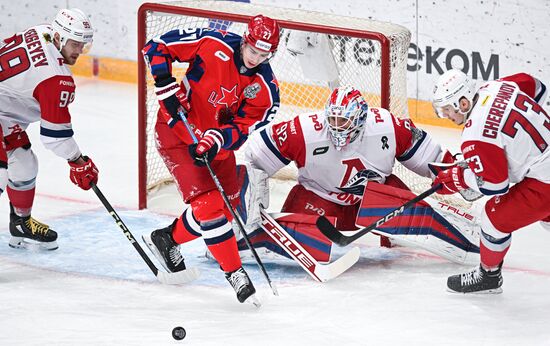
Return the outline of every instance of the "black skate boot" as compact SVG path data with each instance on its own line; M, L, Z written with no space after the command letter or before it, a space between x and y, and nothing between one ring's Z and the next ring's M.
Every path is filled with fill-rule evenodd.
M502 261L497 270L491 271L487 271L480 265L468 272L461 274L450 276L447 282L448 290L457 293L502 293L502 287L503 279L501 273Z
M169 272L177 272L185 270L186 268L183 258L179 249L179 245L173 240L172 231L177 219L170 225L170 226L153 231L150 235L143 235L142 238L148 247L165 269Z
M225 275L226 278L236 292L238 301L242 303L248 300L253 304L258 307L260 306L260 302L256 299L255 295L256 291L253 285L244 269L242 267L232 272L226 272Z
M57 233L48 227L49 226L38 221L30 216L21 217L15 214L13 207L10 202L10 222L9 226L11 235L9 246L13 248L25 248L31 245L38 245L40 249L49 250L54 250L58 248L56 240L57 238Z

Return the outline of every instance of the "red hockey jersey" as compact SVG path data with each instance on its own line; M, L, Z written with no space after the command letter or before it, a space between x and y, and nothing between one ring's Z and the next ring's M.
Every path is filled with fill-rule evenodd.
M272 120L279 106L279 90L277 81L268 63L264 63L252 69L247 69L244 65L240 54L241 36L229 32L206 29L178 29L166 33L151 40L142 51L148 61L154 78L171 76L173 62L187 62L189 65L181 84L183 90L187 92L191 106L188 119L194 128L196 134L200 135L209 128L218 128L222 130L224 138L223 149L236 150L242 145L252 131L263 126ZM193 143L182 123L174 121L168 114L162 114L171 126L175 126L176 134L187 143Z

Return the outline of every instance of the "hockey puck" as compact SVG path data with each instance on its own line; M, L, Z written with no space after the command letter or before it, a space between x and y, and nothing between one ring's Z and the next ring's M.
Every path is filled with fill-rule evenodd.
M175 340L180 340L184 339L186 335L186 331L185 330L183 327L177 326L179 327L175 327L172 331L172 335Z

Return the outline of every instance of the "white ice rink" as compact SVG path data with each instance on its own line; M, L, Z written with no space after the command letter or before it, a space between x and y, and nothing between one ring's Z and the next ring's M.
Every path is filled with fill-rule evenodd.
M32 124L29 133L40 162L36 199L33 215L59 232L59 250L47 253L9 248L9 216L7 196L0 197L0 345L333 345L550 345L550 233L535 225L516 232L504 266L504 293L500 295L478 296L453 295L444 290L447 276L467 269L421 251L403 248L378 248L378 238L369 234L361 245L361 259L355 266L338 278L325 284L316 283L292 261L265 259L267 269L279 291L280 297L274 297L255 264L247 258L245 267L252 277L264 306L259 309L238 303L233 292L216 264L203 257L205 247L201 239L183 246L182 251L189 266L199 267L203 273L200 279L186 286L166 286L158 283L92 191L82 192L68 180L68 164L44 149L38 137L38 124ZM137 90L136 85L79 79L76 100L71 108L76 138L83 152L93 158L100 171L99 186L137 238L142 234L167 225L176 215L176 208L167 208L163 214L137 210ZM428 128L437 139L456 148L457 131ZM181 341L172 340L171 331L177 325L187 330L187 337ZM280 205L282 197L278 195L273 206Z

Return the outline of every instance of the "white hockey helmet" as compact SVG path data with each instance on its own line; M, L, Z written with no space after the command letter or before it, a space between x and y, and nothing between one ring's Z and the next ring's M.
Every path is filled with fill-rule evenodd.
M438 79L433 89L432 102L435 111L438 116L442 118L446 117L441 109L446 106L451 106L458 112L462 114L466 114L470 111L473 104L473 100L476 93L475 84L465 73L457 69L450 69L441 75ZM463 97L470 101L470 108L465 112L460 112L459 101Z
M325 121L332 141L337 150L340 150L355 139L361 132L365 123L368 110L368 105L359 91L353 87L349 86L344 86L335 89L329 96L325 110Z
M60 46L59 50L61 50L67 42L70 39L75 41L84 43L83 54L89 51L91 47L93 39L93 29L87 15L82 11L73 7L73 9L61 9L52 22L53 31L59 34L60 38Z

